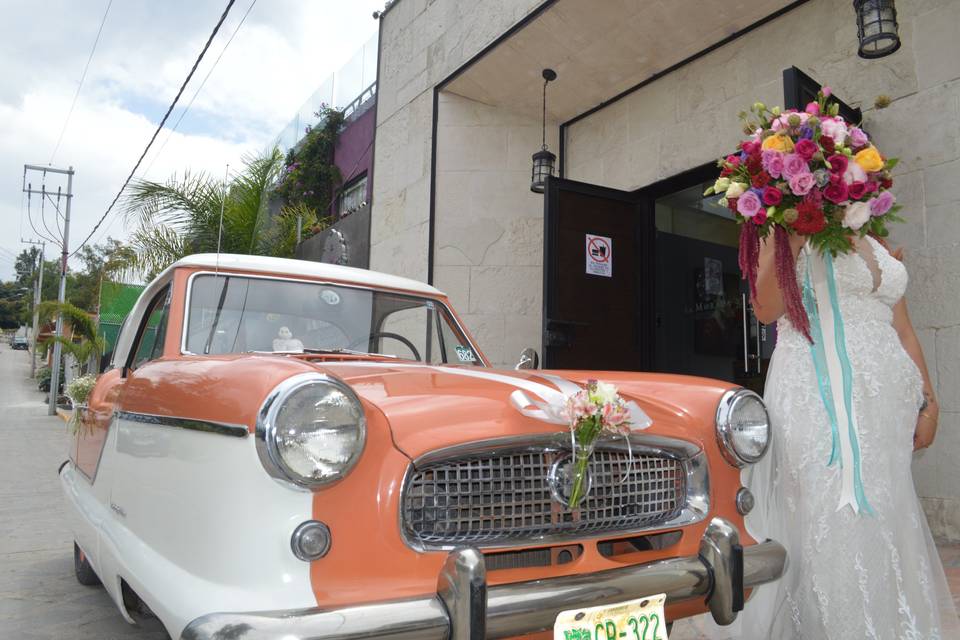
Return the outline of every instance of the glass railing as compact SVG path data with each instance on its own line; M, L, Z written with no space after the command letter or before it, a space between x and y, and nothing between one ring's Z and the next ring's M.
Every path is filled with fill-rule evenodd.
M354 55L350 60L323 82L305 102L276 138L270 146L277 146L284 152L293 147L303 138L308 129L322 124L315 114L325 105L344 111L344 116L348 117L376 94L377 60L378 37L375 33Z

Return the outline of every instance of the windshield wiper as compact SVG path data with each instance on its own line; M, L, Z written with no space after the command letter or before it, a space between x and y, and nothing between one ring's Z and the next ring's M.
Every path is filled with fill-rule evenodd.
M313 348L304 348L302 352L309 354L341 354L367 356L368 355L392 358L397 359L398 356L387 354L372 353L344 348L331 348L327 349Z

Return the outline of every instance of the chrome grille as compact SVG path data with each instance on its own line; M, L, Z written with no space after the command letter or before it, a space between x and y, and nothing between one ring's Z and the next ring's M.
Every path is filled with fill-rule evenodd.
M685 506L686 476L683 461L669 455L633 452L632 464L626 450L596 450L590 462L591 490L579 509L571 511L553 499L548 477L551 466L561 457L570 456L564 451L526 449L465 456L434 461L409 471L402 496L401 525L408 540L425 547L465 544L488 546L523 542L548 536L573 537L591 534L639 530L670 522L681 514Z

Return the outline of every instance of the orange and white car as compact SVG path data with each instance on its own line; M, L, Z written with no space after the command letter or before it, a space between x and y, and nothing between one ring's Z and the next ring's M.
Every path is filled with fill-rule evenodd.
M85 584L101 582L130 623L155 616L172 637L185 639L470 639L530 636L609 640L610 634L633 638L641 619L652 625L708 611L721 625L733 621L753 587L779 578L786 563L785 549L775 541L751 539L743 524L753 498L740 484L740 469L763 456L769 436L766 411L756 394L718 381L661 374L567 371L493 370L441 292L419 282L374 272L296 260L228 255L195 255L171 265L145 289L121 332L110 364L97 382L61 477L73 524L77 577ZM654 421L642 432L601 441L591 459L589 492L578 508L568 510L570 433L517 405L516 396L546 399L594 377L615 384ZM575 619L599 621L585 629L568 628Z

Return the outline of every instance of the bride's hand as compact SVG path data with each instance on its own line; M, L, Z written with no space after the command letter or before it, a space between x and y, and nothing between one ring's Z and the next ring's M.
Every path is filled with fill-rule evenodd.
M935 404L934 406L929 407L919 414L915 430L914 439L914 451L925 449L931 445L936 435L938 418L938 409Z

